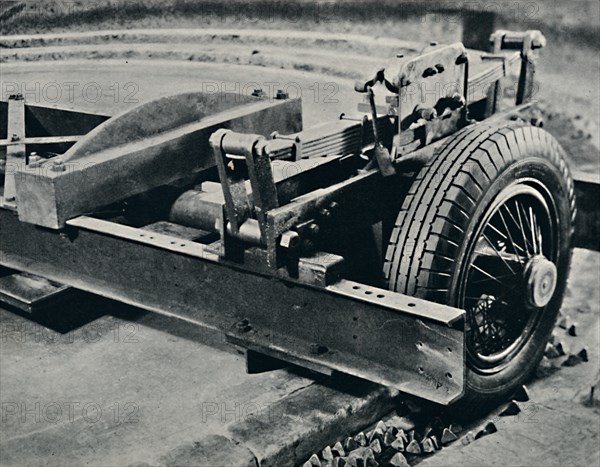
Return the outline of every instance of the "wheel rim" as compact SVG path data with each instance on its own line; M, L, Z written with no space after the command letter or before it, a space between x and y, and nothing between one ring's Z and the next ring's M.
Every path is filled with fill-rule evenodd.
M506 187L496 196L473 231L458 289L458 304L467 311L467 360L470 367L482 373L496 372L503 368L515 357L528 341L554 293L557 282L556 262L558 258L557 227L558 223L555 208L548 190L536 180L519 180Z

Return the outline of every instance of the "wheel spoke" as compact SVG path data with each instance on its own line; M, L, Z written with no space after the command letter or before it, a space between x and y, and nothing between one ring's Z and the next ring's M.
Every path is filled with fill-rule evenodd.
M532 208L530 205L527 210L520 204L518 205L522 207L523 216L525 219L525 223L531 235L533 249L535 254L540 254L540 249L536 237L535 230L533 222L533 213ZM526 214L529 213L529 215Z
M539 226L537 222L537 217L534 212L532 212L533 222L535 227L535 231L537 235L537 239L539 247L539 254L544 254L543 249L543 240L540 227Z
M517 286L516 285L512 287L507 289L506 291L496 297L493 298L496 300L501 300L507 297L508 294L516 289ZM481 296L477 297L473 296L469 296L467 297L476 300L481 300Z
M504 283L494 276L490 274L473 263L471 266L475 269L489 278L489 280L492 280L500 284L505 288L509 288L509 286Z
M494 246L493 244L484 232L483 232L482 236L490 246L493 250L494 252L502 261L511 272L511 273L516 274L516 273L510 266L506 260Z
M468 296L464 298L477 301L481 300L481 297L469 296ZM502 305L507 306L509 305L508 302L498 299L493 300L496 301L499 303L504 304Z
M513 248L513 250L516 254L516 250L518 249L527 256L527 253L513 241L513 239L509 229L500 208L498 212L506 230L506 232ZM523 263L519 255L517 254L519 258L519 262L523 265Z
M479 352L486 354L491 354L503 343L497 339L499 335L505 336L508 334L504 323L499 321L490 319L489 311L494 307L495 303L494 301L487 300L478 306L478 313L473 314L472 320L472 329L476 330L476 335L471 334L471 341Z
M488 227L492 228L495 232L505 240L510 242L509 238L490 222L489 222L486 228ZM512 244L523 253L524 253L522 249L519 246ZM519 256L515 249L515 256ZM520 257L518 261L522 264Z
M520 204L516 199L515 201L515 206L520 227L520 230L523 238L524 244L526 250L529 251L527 245L530 244L525 234L525 229L522 220L519 208ZM531 247L532 251L530 255L532 257L535 253L535 249L533 245L531 243Z
M508 325L510 321L505 319L492 317L491 310L497 310L493 315L497 315L499 311L505 310L510 313L511 309L511 305L499 297L488 296L484 298L471 296L470 299L477 300L478 304L469 312L470 329L475 331L476 335L471 334L470 340L477 351L488 355L503 349L505 345L511 341L513 337L509 331Z
M502 208L504 208L510 217L517 230L521 232L522 234L523 240L524 242L523 247L525 254L527 258L530 256L528 251L527 244L527 243L523 234L522 226L523 225L518 223L509 207L508 208L508 203L505 204L500 207L499 212L501 212Z
M471 284L474 284L486 282L493 280L498 280L508 278L515 277L515 274L506 274L504 275L496 276L493 278L488 278L477 280L471 281Z
M478 352L483 352L490 354L502 350L503 347L512 337L507 327L510 320L502 319L502 315L495 317L504 310L508 312L504 314L505 316L515 314L510 302L503 300L517 287L516 285L497 296L487 296L483 294L478 297L471 295L464 297L477 303L474 306L467 309L467 314L471 329L475 331L476 335L472 335L471 340ZM503 332L500 340L496 338Z

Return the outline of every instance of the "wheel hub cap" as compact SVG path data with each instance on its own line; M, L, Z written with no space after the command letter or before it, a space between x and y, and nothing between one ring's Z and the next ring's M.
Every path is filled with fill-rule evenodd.
M525 277L526 285L526 297L529 304L534 307L543 307L547 305L553 296L557 282L557 271L556 266L542 255L537 255L530 259L526 267Z

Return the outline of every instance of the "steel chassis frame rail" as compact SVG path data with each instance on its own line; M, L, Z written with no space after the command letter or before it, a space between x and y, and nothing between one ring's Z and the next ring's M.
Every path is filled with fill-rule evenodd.
M327 287L309 286L294 280L281 280L224 262L204 245L95 218L81 217L69 221L66 231L59 232L20 222L14 212L0 208L0 221L2 225L1 264L6 267L42 276L73 287L152 311L177 317L206 328L222 331L230 342L264 354L327 374L337 371L374 381L446 405L460 397L463 390L464 366L464 311L343 279Z

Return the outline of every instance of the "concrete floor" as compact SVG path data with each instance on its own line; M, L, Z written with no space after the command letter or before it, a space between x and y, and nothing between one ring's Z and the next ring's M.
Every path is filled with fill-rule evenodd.
M143 313L134 322L108 315L66 334L57 333L1 309L2 337L0 367L2 411L1 460L3 465L125 465L137 462L158 463L172 449L197 441L207 434L224 434L226 425L237 422L254 413L268 410L269 406L287 394L310 385L312 381L283 370L259 375L246 375L244 357L200 344L178 322Z
M227 465L254 465L257 459L266 459L302 436L311 436L312 424L322 426L343 421L355 411L360 413L350 425L365 423L391 409L389 391L366 385L363 392L352 394L325 387L316 390L314 381L291 371L281 370L255 375L245 374L245 359L232 348L212 338L212 346L202 344L207 336L182 322L124 307L104 303L108 308L100 310L113 313L66 333L59 333L5 310L0 310L0 397L1 401L0 464L4 466L79 465L111 466L137 464L164 465L212 465L218 450L229 456L238 448L239 453L226 458ZM253 420L266 421L269 426L291 423L297 428L286 433L273 433L280 438L274 443L272 433L263 429L260 439L253 439L248 427ZM328 415L327 403L332 405L333 415ZM204 446L204 451L196 453L198 446ZM361 416L360 409L369 411Z
M64 62L43 62L3 63L1 77L2 99L6 99L8 91L15 89L24 93L27 103L33 105L52 106L113 115L146 101L163 96L204 89L208 92L220 93L234 90L250 92L257 87L265 89L288 89L291 98L298 94L303 98L303 122L305 127L337 119L342 112L352 114L362 97L353 90L353 81L336 77L324 79L323 75L314 73L252 66L195 62L173 62L166 60L156 60L151 63L152 72L148 73L149 65L148 60L102 60L103 74L97 75L98 64L88 60L69 60ZM327 85L334 85L335 94L326 99L329 94L325 94Z

